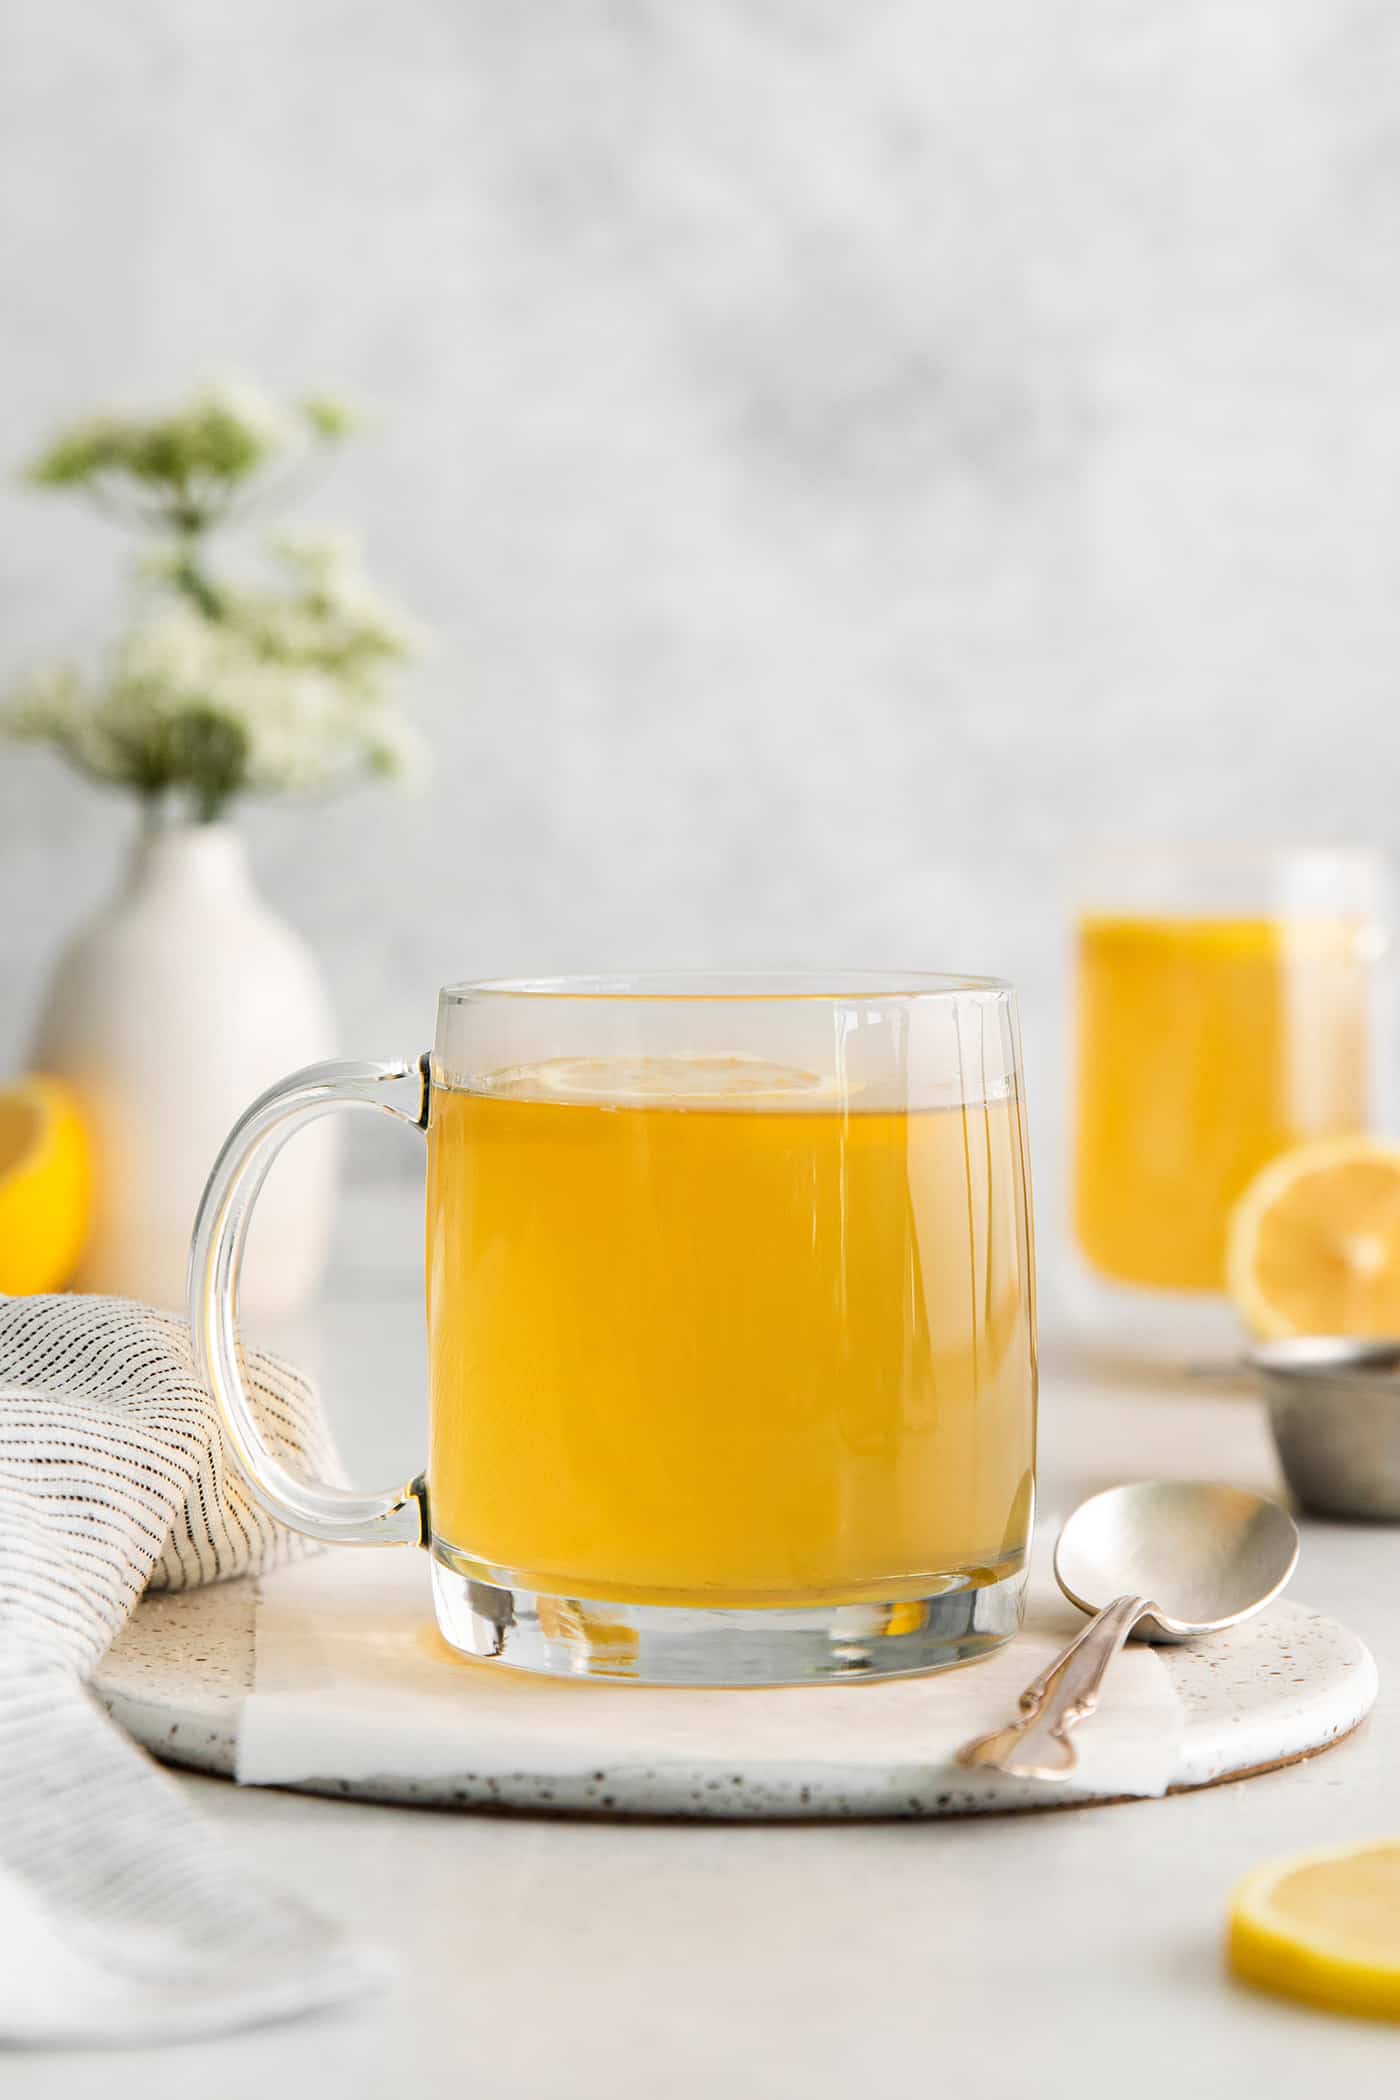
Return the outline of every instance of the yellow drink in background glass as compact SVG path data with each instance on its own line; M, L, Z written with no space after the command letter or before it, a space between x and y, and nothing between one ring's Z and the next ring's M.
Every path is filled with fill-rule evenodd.
M926 1596L941 1588L1000 1580L1023 1565L1031 1510L1035 1407L1033 1299L1022 1114L1016 1098L928 1109L833 1106L829 1091L804 1102L800 1073L726 1100L691 1093L684 1059L653 1065L642 1094L598 1065L562 1099L554 1068L521 1069L432 1097L427 1215L433 1531L464 1567L494 1581L504 1569L531 1589L627 1602L762 1606Z
M1183 1291L1220 1291L1229 1211L1248 1182L1270 1158L1307 1138L1362 1129L1369 1119L1371 933L1368 923L1348 917L1087 917L1079 921L1076 988L1077 1076L1074 1224L1079 1247L1095 1271L1116 1282Z

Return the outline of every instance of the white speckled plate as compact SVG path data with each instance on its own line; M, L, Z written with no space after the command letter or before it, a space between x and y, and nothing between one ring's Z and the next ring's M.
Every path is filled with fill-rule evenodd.
M304 1791L443 1807L495 1807L563 1813L767 1818L941 1816L1074 1805L1122 1797L1115 1793L1068 1792L922 1760L913 1741L907 1759L822 1764L819 1744L810 1760L733 1756L731 1761L615 1757L606 1769L581 1769L577 1748L561 1735L553 1762L548 1741L533 1749L529 1770L465 1744L461 1770L396 1777L392 1769L352 1778L330 1773L298 1782ZM1378 1688L1374 1663L1363 1643L1342 1626L1299 1605L1282 1601L1257 1620L1197 1647L1158 1650L1182 1703L1185 1723L1170 1785L1175 1792L1257 1772L1321 1751L1350 1732L1368 1713ZM240 1716L253 1679L257 1586L240 1582L145 1601L102 1664L95 1689L120 1724L164 1761L223 1776L234 1775Z

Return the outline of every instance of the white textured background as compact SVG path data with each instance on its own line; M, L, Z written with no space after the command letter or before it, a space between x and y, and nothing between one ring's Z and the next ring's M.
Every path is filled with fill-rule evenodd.
M381 406L381 436L348 457L314 512L363 522L372 563L438 634L414 704L438 752L435 785L418 801L368 796L312 817L269 811L251 822L265 887L320 943L355 1052L417 1045L442 977L548 968L813 960L1000 969L1021 980L1045 1183L1059 1114L1057 867L1069 847L1102 834L1392 840L1395 816L1400 593L1400 10L1376 0L703 0L149 0L140 8L9 0L0 19L0 399L5 453L19 459L52 420L109 398L147 400L229 367L290 387L339 381ZM46 956L109 883L129 817L34 754L0 755L0 1059L19 1059ZM47 655L96 647L112 622L126 549L71 505L6 489L0 499L0 679Z

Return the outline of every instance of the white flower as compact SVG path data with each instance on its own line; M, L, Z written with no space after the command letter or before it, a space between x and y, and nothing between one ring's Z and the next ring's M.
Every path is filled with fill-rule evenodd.
M307 529L287 528L269 535L269 550L287 566L303 571L309 577L330 580L361 572L362 544L359 536L347 530L327 528Z
M177 604L135 627L119 649L109 700L102 711L111 727L119 720L128 735L140 716L171 721L195 711L206 711L236 725L246 739L246 785L250 790L291 791L329 788L360 772L404 772L412 739L380 694L359 689L317 662L270 652L240 624L210 620L190 607Z
M391 672L413 651L416 636L397 610L370 589L353 539L337 534L290 533L270 543L272 569L245 581L222 574L206 556L209 534L277 481L267 472L279 462L340 440L356 427L355 411L332 394L309 395L285 408L245 381L222 378L163 416L100 415L60 433L29 466L38 486L87 491L161 533L165 545L145 573L161 588L157 606L126 632L103 679L91 688L69 670L32 680L0 718L0 732L51 743L91 775L133 788L152 801L171 791L185 794L200 817L212 817L240 792L330 788L369 774L402 773L416 762L417 742L394 713Z
M261 452L269 456L290 451L304 442L304 425L255 383L234 375L217 375L197 391L189 403L187 412L193 420L203 415L220 415L239 425Z

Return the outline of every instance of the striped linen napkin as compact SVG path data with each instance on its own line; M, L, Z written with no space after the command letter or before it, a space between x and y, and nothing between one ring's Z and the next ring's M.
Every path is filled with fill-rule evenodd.
M0 1300L0 1951L0 2042L63 2044L160 2041L225 2031L355 1996L381 1977L374 1959L294 1898L259 1883L180 1791L92 1702L85 1681L146 1588L178 1589L272 1568L305 1548L252 1504L223 1457L213 1404L194 1372L187 1324L172 1315L117 1299L65 1296ZM271 1442L285 1462L334 1480L338 1467L314 1391L290 1366L250 1354L247 1378Z

